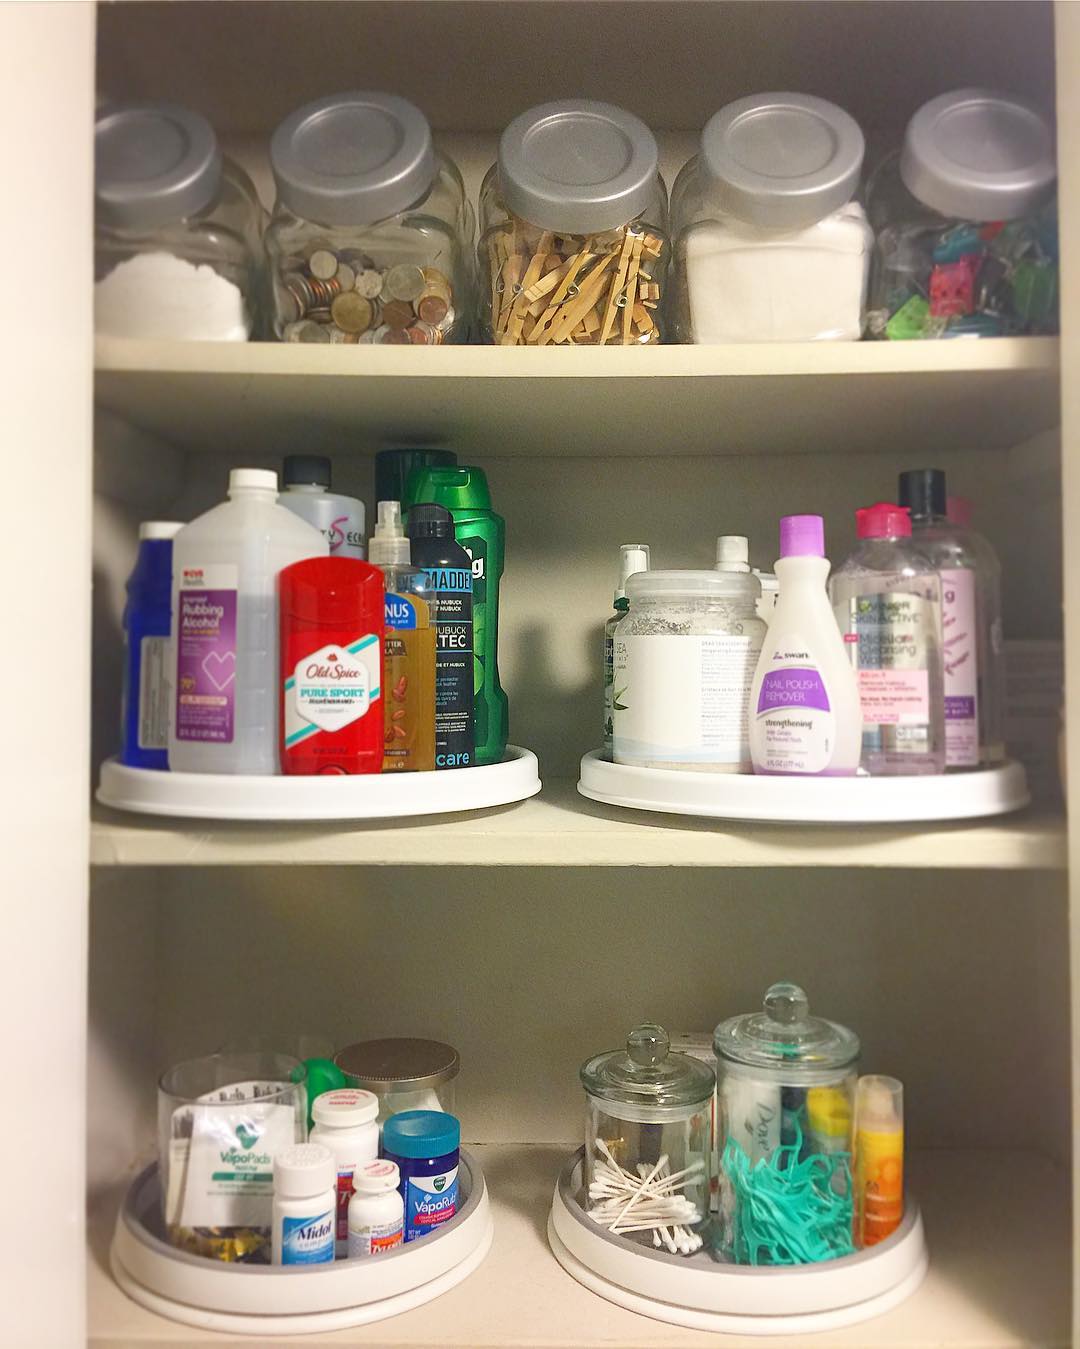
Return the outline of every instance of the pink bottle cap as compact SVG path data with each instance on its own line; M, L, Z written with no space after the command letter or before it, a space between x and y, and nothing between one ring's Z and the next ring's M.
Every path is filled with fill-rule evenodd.
M870 507L856 510L857 535L858 539L910 537L912 533L911 521L908 509L892 503L880 502Z
M780 522L780 558L803 556L825 557L823 517L816 515L793 515L782 518Z
M961 527L970 528L973 514L973 504L969 498L958 496L947 496L947 519L952 523Z

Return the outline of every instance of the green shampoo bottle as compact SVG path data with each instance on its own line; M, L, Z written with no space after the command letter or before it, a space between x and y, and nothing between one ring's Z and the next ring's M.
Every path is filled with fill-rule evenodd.
M449 510L453 516L455 540L472 558L475 719L475 763L486 766L502 761L508 737L508 701L500 683L498 665L499 589L504 568L505 522L493 509L486 474L473 466L432 466L416 468L410 475L406 489L406 506L433 501Z

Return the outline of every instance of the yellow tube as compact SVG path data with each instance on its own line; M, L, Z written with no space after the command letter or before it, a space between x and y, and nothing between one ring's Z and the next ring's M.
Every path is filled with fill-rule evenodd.
M856 1178L856 1245L861 1248L877 1244L893 1233L901 1223L904 1211L903 1163L904 1144L903 1121L903 1086L897 1079L881 1076L866 1076L859 1079L857 1090L855 1158Z

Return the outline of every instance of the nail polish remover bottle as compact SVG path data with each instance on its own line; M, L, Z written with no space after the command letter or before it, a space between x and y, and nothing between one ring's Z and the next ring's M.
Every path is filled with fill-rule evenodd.
M830 562L825 558L823 520L819 515L784 516L780 524L780 557L775 566L780 588L750 692L750 750L755 773L842 776L854 775L859 767L862 728L859 695L855 674L826 591Z

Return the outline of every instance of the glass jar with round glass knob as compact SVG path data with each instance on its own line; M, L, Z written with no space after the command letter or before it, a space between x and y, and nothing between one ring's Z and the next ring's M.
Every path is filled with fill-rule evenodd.
M853 1127L859 1039L850 1029L811 1015L805 992L795 983L779 982L767 989L762 1011L729 1018L717 1027L714 1036L718 1082L718 1151L720 1155L721 1220L715 1231L716 1252L724 1259L746 1265L791 1265L812 1263L853 1253Z
M689 1255L705 1244L699 1229L708 1217L712 1172L712 1117L716 1075L706 1063L670 1049L670 1037L660 1025L645 1024L631 1031L624 1048L596 1055L581 1065L580 1078L587 1097L584 1166L585 1210L597 1224L646 1246Z

